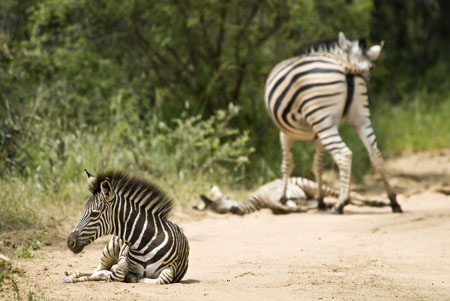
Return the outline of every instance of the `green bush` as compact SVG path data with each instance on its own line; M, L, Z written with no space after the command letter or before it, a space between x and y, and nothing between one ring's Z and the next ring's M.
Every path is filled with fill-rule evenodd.
M372 118L379 145L385 154L394 151L449 147L448 126L450 82L448 78L450 42L448 38L449 2L444 0L415 2L364 0L344 1L258 1L146 1L2 0L0 4L0 197L0 231L16 227L59 222L50 220L51 216L63 216L87 196L82 171L85 167L93 173L106 168L123 169L159 182L184 204L206 190L211 183L247 187L258 185L280 176L281 152L277 130L265 111L263 98L265 78L275 64L296 54L299 48L316 40L333 37L341 30L352 37L366 36L376 42L385 40L386 46L374 69L369 91L372 101ZM353 176L357 179L371 168L368 157L354 130L344 124L341 129L342 136L353 152ZM314 145L310 142L295 142L294 149L296 168L293 174L312 177L311 168ZM325 167L337 169L335 163L326 155Z
M254 150L249 144L249 136L247 131L240 131L232 127L230 123L239 113L238 107L230 104L227 110L219 110L208 118L181 116L168 125L154 119L144 124L139 122L137 116L133 121L134 111L127 101L119 100L110 104L110 126L102 130L97 127L85 127L68 133L58 127L62 121L58 119L54 121L42 120L32 125L43 132L32 139L36 142L28 147L28 152L33 156L36 167L31 176L24 176L19 172L10 171L7 178L0 182L0 231L28 226L45 226L46 221L53 225L66 217L67 208L79 207L88 195L82 169L86 168L94 174L104 169L122 169L134 175L144 176L158 183L175 196L178 202L185 204L213 184L231 184L241 181L245 175L250 156Z

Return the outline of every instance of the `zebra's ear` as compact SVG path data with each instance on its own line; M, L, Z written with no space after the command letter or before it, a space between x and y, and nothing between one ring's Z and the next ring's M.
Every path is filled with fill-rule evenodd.
M105 199L105 200L109 202L113 200L114 196L114 195L111 184L107 178L106 180L102 181L100 185L101 191Z
M338 41L339 47L343 49L344 50L345 50L349 47L348 46L347 40L343 32L339 32L338 37Z
M379 56L384 45L384 41L381 41L380 45L375 45L369 48L370 49L366 52L366 56L372 61L377 60Z
M85 169L84 170L87 176L88 182L91 185L95 182L96 178Z
M200 210L204 210L206 207L207 206L208 206L215 202L214 201L210 199L206 196L202 194L201 193L200 198L201 198L203 202L202 206L197 206L198 208L196 209Z

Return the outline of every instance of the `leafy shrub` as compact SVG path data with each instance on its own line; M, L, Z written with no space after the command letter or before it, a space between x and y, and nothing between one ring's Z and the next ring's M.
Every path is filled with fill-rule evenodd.
M242 179L245 166L249 161L249 155L255 150L248 145L249 137L248 131L242 131L230 127L230 121L239 114L239 107L230 103L227 110L217 110L215 114L206 119L202 119L201 115L177 118L173 120L174 127L171 127L162 122L159 123L159 127L162 131L150 140L151 149L158 150L164 154L165 158L164 166L175 173L182 178L186 177L185 173L189 171L193 171L201 173L218 180L229 174L233 175L234 181L238 181Z

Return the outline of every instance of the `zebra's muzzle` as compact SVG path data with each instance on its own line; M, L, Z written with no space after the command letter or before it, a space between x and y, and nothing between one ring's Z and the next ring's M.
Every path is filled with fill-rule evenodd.
M67 243L68 247L72 252L76 254L81 252L84 248L85 244L79 241L78 236L79 238L79 233L78 231L74 231L69 235Z

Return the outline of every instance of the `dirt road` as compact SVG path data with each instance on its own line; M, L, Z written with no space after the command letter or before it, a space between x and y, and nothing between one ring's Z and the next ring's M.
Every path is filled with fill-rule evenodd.
M98 240L79 255L72 254L66 247L65 237L55 237L51 246L45 246L34 260L24 260L14 263L27 273L16 282L24 299L28 291L45 300L267 300L344 299L397 299L401 300L438 299L450 299L450 196L445 193L450 184L450 150L441 152L415 154L387 163L393 174L393 185L400 193L399 200L404 210L404 214L393 214L387 209L346 207L345 215L337 216L315 212L277 216L265 210L245 217L186 211L174 213L174 220L183 227L191 246L190 267L182 283L163 286L151 286L143 284L108 283L88 283L66 284L62 282L64 271L90 271L98 264L101 251L108 238ZM364 185L371 188L365 192L382 196L382 189L379 183L370 179ZM6 289L0 296L10 298L14 296L14 291ZM62 230L68 233L73 225L68 225Z

